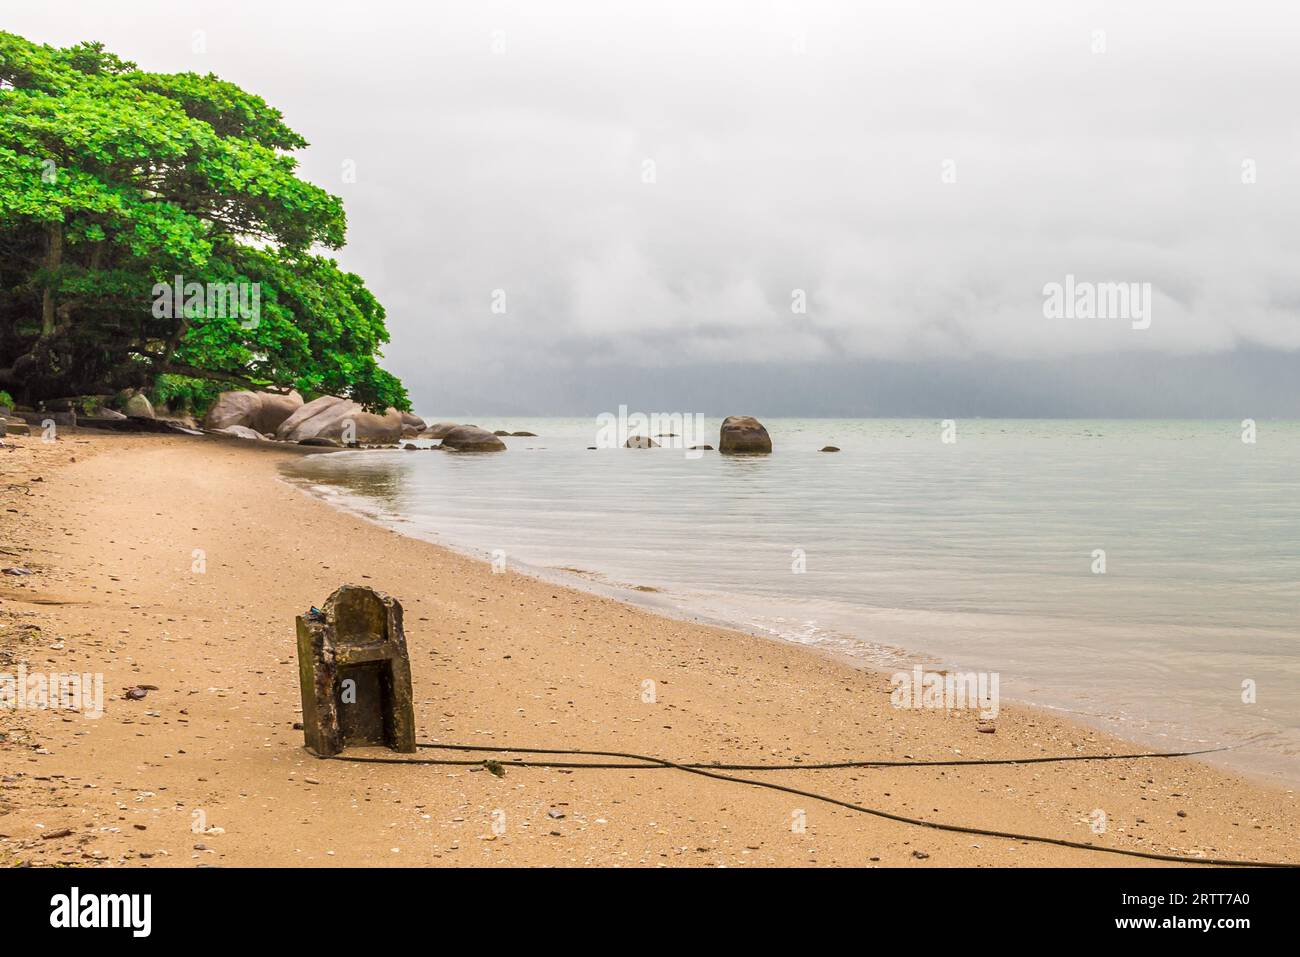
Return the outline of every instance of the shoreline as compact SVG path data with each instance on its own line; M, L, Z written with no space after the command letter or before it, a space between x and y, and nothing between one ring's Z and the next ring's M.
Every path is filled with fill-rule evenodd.
M640 606L515 572L494 576L481 560L347 513L280 478L280 462L300 451L231 440L72 433L49 446L27 438L0 452L7 475L43 478L38 491L2 497L18 518L0 537L4 564L31 563L32 577L0 581L0 652L11 665L104 671L108 697L103 718L0 711L6 779L0 794L0 860L37 863L160 865L228 864L742 866L751 864L885 866L1121 865L1152 863L1107 854L917 828L767 791L670 772L512 769L501 779L469 769L397 768L320 762L302 750L291 618L347 580L375 586L404 604L421 740L637 751L676 760L784 761L1001 759L1059 754L1131 753L1126 742L1043 709L1004 703L993 734L976 732L974 715L892 709L882 676L781 639L662 616ZM1300 862L1300 808L1292 791L1187 759L1129 759L1092 763L780 772L770 779L919 818L1152 852ZM119 689L136 682L158 686L142 701L122 700ZM196 547L206 554L207 572L190 572ZM1110 825L1095 834L1089 816L1100 808ZM658 689L653 703L641 698L647 679ZM500 835L491 828L497 810L508 824Z
M974 654L955 659L925 648L867 642L835 626L819 629L824 635L809 643L739 619L739 608L713 614L690 607L690 594L611 579L602 572L580 568L535 565L511 556L512 571L554 585L613 600L645 612L683 622L739 633L803 650L887 680L893 672L918 666L939 672L987 670ZM1245 761L1234 761L1230 754L1269 732L1261 732L1233 743L1230 735L1204 736L1185 728L1177 735L1158 722L1151 731L1129 726L1123 716L1110 712L1086 712L1078 703L1059 696L1039 698L1003 694L1001 700L1012 705L1045 711L1151 751L1188 751L1224 749L1221 754L1201 757L1205 763L1261 784L1290 789L1300 785L1300 768L1289 772L1263 766L1266 758L1257 754ZM295 462L289 459L281 467L281 480L315 501L415 541L424 542L482 564L491 564L491 551L480 546L444 540L437 530L428 530L404 514L387 510L377 501L329 479L290 473ZM770 610L789 607L778 601L754 599ZM341 454L340 450L321 449L320 454ZM899 609L872 609L889 614Z

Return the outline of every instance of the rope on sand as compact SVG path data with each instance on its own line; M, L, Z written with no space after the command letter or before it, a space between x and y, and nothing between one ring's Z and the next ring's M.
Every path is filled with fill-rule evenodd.
M792 794L895 822L948 832L1015 840L1164 862L1241 867L1296 867L1289 863L1191 857L1093 845L1064 839L958 825L913 818L853 803L842 799L771 782L719 773L728 770L760 771L809 770L886 767L927 767L989 765L1012 765L1088 761L1177 758L1233 750L1228 746L1196 751L1106 755L1078 755L1001 759L975 759L932 761L891 761L869 760L807 764L754 765L694 762L681 764L652 756L623 752L576 749L561 749L421 743L416 746L423 749L504 754L534 754L618 758L639 763L533 761L516 759L505 762L472 759L426 758L405 759L312 755L321 759L361 763L483 767L496 773L507 767L539 767L625 770L668 769Z

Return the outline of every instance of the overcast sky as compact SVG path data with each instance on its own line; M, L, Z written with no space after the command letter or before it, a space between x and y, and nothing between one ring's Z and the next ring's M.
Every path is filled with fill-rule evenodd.
M387 308L392 339L385 364L408 383L418 411L439 419L466 412L592 414L626 403L645 411L781 414L1300 416L1300 113L1300 5L1291 2L921 3L613 2L245 2L4 2L0 27L58 46L94 38L149 70L214 72L266 97L313 145L300 155L303 175L344 198L351 228L341 263L362 275ZM1150 283L1150 328L1122 319L1045 317L1044 285L1075 281Z

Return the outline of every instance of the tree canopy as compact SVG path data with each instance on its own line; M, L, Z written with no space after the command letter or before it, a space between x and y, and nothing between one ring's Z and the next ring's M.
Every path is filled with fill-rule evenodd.
M308 145L265 100L213 75L147 73L92 42L58 50L0 31L0 387L31 400L148 387L161 376L180 376L240 387L275 387L350 397L372 408L410 408L402 383L376 363L388 335L383 308L360 279L317 250L337 250L343 245L346 225L341 199L299 178L293 152ZM178 284L257 292L256 318L198 300L159 309L159 291Z

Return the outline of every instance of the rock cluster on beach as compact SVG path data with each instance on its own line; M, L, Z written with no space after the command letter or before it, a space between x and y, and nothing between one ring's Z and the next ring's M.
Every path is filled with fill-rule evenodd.
M334 396L322 396L305 403L296 391L286 394L232 390L221 394L204 419L205 429L247 440L274 440L308 446L341 448L351 445L397 446L407 439L417 438L441 440L441 444L433 447L453 451L500 451L506 448L500 437L509 435L532 436L530 432L488 431L473 425L444 422L429 424L420 416L390 408L382 415L367 412L358 402ZM407 442L403 447L411 450L420 448Z
M243 390L222 392L203 418L201 430L249 441L273 441L328 448L380 447L475 452L507 450L504 437L537 437L532 431L489 430L475 425L444 421L428 423L421 416L389 407L383 415L367 412L359 402L335 396L322 396L307 402L295 391L280 393ZM156 411L143 393L132 390L121 393L116 400L127 410L127 416L102 407L83 420L86 425L123 431L187 432L196 435L201 428L187 415L160 406ZM767 429L756 417L731 415L721 422L717 452L732 455L760 455L772 453L773 445ZM76 404L87 400L56 400L71 404L67 412L61 407L34 412L21 407L0 418L0 433L23 434L52 417L58 425L77 426ZM661 443L647 435L628 436L623 447L630 449L658 449ZM439 444L419 447L405 440L416 439L436 440ZM710 444L689 445L690 451L715 451ZM838 446L826 445L820 452L840 452ZM658 438L677 438L676 433L658 433Z

